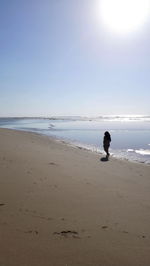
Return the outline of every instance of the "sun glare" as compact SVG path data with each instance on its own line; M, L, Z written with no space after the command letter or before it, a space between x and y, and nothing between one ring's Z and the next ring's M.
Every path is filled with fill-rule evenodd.
M150 0L101 0L100 5L100 15L103 22L107 27L116 32L122 34L128 33L139 29L146 21L148 18L149 13L150 15Z

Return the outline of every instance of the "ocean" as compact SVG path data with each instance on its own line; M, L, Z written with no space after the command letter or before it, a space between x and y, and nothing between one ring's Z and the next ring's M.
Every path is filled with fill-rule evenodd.
M34 118L0 118L0 128L7 128L16 130L20 130L39 133L59 139L76 146L85 148L98 153L104 153L103 148L103 136L105 131L109 131L111 135L112 140L110 148L110 152L111 156L118 158L132 161L136 161L141 163L150 164L150 116L108 116L90 117L70 116L66 117Z

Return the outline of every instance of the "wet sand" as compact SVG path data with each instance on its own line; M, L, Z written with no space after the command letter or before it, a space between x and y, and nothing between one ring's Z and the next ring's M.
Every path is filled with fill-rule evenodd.
M62 142L32 133L0 129L0 266L82 266L86 265L97 266L134 266L150 266L150 166L118 160L111 157L109 161L102 160L104 156L79 148L72 147Z

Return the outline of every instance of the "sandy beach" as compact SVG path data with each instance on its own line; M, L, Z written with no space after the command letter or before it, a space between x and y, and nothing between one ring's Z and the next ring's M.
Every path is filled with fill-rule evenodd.
M107 161L101 161L102 155L94 153L78 147L72 147L61 141L53 140L46 136L42 136L32 133L0 129L0 266L7 266L111 266L150 266L150 166L111 158Z

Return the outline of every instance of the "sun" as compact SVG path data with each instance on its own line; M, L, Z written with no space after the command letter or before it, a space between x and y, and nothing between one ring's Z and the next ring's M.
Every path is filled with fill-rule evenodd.
M101 0L100 3L100 16L103 23L105 25L110 29L115 32L122 34L124 34L137 30L145 23L148 18L148 16L150 13L150 0Z

